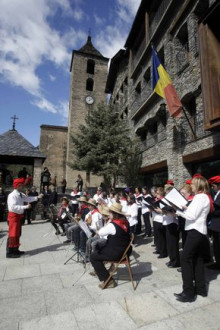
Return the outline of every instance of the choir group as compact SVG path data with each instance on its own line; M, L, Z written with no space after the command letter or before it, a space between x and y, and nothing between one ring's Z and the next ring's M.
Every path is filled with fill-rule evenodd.
M99 186L96 193L92 198L73 190L69 199L63 196L61 206L55 217L51 217L51 222L56 230L56 234L66 236L65 244L73 242L75 251L80 253L85 262L90 262L95 270L90 274L98 277L100 281L100 288L106 287L111 288L117 286L113 278L105 285L113 265L107 271L105 263L120 259L132 239L136 240L141 233L143 237L153 237L155 249L154 253L159 259L168 258L166 264L168 268L175 268L182 273L183 289L181 293L175 293L176 299L181 302L193 302L198 295L207 296L204 264L210 263L209 268L220 269L220 176L216 176L206 180L201 174L195 174L191 180L187 180L180 189L174 186L174 182L170 179L164 186L147 188L136 187L134 192L129 188L124 189L121 193L110 192L108 196ZM11 237L16 233L12 229L17 209L21 215L22 209L12 207L9 194L9 250L8 254L18 255L19 240ZM20 196L20 187L16 184L15 189ZM211 251L213 246L214 262ZM130 247L128 255L132 252Z

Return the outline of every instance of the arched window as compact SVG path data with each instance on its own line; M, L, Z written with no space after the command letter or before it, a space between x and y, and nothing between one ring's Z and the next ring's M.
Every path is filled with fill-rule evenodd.
M94 74L95 62L95 61L89 59L87 62L87 73L92 74Z
M93 79L89 78L88 78L86 82L86 90L91 91L93 91L94 81Z

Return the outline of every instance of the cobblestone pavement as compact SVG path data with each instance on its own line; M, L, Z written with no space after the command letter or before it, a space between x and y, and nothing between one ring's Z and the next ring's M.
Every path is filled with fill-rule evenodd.
M49 222L36 221L31 225L24 225L21 241L21 249L26 251L25 255L18 259L5 259L5 247L7 236L7 223L0 222L0 307L1 315L0 330L35 330L104 329L213 329L220 329L220 274L216 271L207 270L207 279L209 287L208 297L204 298L199 296L195 302L185 304L177 302L173 294L175 292L181 292L181 274L174 269L168 269L166 265L167 259L159 259L153 254L152 239L139 237L136 242L131 259L133 272L137 290L133 290L126 267L122 265L115 276L118 286L113 289L101 290L98 286L98 279L88 274L92 269L89 263L85 270L81 264L71 260L64 266L64 262L73 254L72 246L63 244L65 237L56 236Z

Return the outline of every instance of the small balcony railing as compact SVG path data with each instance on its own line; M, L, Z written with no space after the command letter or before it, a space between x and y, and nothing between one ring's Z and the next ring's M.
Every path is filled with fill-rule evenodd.
M134 90L132 96L134 99L133 103L131 105L131 115L134 115L137 111L143 104L148 98L151 95L152 91L151 86L151 82L148 82L144 88L142 89L140 94L136 94L138 93Z

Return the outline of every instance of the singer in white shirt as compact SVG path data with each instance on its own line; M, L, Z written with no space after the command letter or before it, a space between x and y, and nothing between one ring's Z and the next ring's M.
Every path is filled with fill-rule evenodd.
M183 291L179 294L174 294L179 302L192 302L196 299L196 295L207 296L206 282L205 279L204 260L207 236L206 238L207 230L206 220L212 205L211 197L209 194L209 188L207 180L202 177L195 177L192 181L192 191L194 192L195 196L190 205L183 211L177 211L176 214L186 219L185 228L187 231L187 236L183 251L181 263L183 284Z

